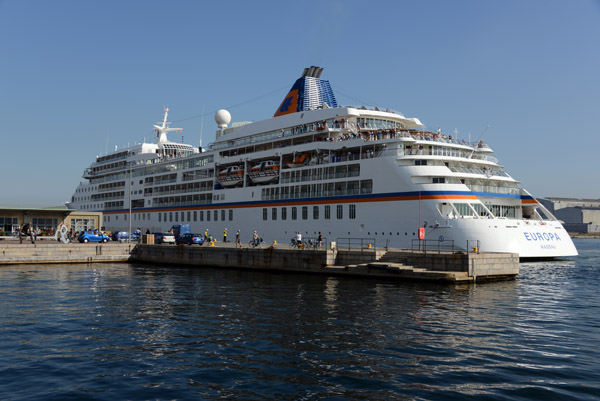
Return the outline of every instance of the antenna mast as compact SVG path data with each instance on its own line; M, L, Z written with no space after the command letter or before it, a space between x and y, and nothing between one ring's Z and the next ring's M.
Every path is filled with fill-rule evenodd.
M202 151L202 146L203 128L203 120L205 112L205 107L203 104L201 120L200 137L199 145L200 149L198 150Z

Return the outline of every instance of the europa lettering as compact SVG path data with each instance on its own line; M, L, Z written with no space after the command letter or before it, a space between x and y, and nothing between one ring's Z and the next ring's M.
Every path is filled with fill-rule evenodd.
M557 235L559 234L554 233L542 232L544 233L536 232L524 232L524 234L525 238L529 241L559 241L562 239Z

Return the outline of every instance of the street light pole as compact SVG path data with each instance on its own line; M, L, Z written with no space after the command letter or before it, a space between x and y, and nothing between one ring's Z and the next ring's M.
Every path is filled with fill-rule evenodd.
M128 239L128 243L131 243L131 235L132 225L131 221L132 215L132 165L130 162L129 169L129 224Z

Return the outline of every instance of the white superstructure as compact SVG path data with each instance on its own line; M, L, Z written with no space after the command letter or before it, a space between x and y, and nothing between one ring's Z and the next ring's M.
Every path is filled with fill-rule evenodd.
M231 233L240 228L243 239L249 240L256 229L265 240L287 244L299 230L306 238L321 235L329 241L343 241L349 238L375 239L377 244L397 248L411 248L418 240L419 228L425 228L426 241L457 249L519 253L522 258L549 258L578 255L574 245L559 221L506 173L485 143L467 143L440 132L425 131L420 121L388 110L338 106L328 82L320 79L321 69L311 66L296 82L272 119L229 126L231 116L222 109L214 116L219 128L214 142L206 152L188 145L168 141L167 132L180 129L169 128L166 109L163 121L154 127L157 133L157 143L143 143L99 157L84 173L85 182L79 185L69 206L77 209L104 211L104 227L111 231L128 230L130 225L153 231L168 230L173 224L190 224L194 232L210 231L217 239L226 227Z

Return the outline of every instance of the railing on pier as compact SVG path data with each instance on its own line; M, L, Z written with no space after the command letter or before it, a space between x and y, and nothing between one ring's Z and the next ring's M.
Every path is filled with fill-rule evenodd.
M453 240L426 240L413 239L411 242L411 252L420 251L425 253L430 252L434 252L441 253L442 251L449 252L454 252L456 251Z
M480 245L480 241L478 240L467 240L467 252L471 253L479 253Z
M454 240L425 240L413 239L411 243L411 251L414 252L418 251L425 253L429 252L434 253L449 252L453 253L460 252L465 252L465 250L457 248L455 246ZM478 240L467 240L466 253L479 253L480 241Z
M376 238L337 238L336 246L338 250L360 250L361 252L366 251L372 251L376 250Z

